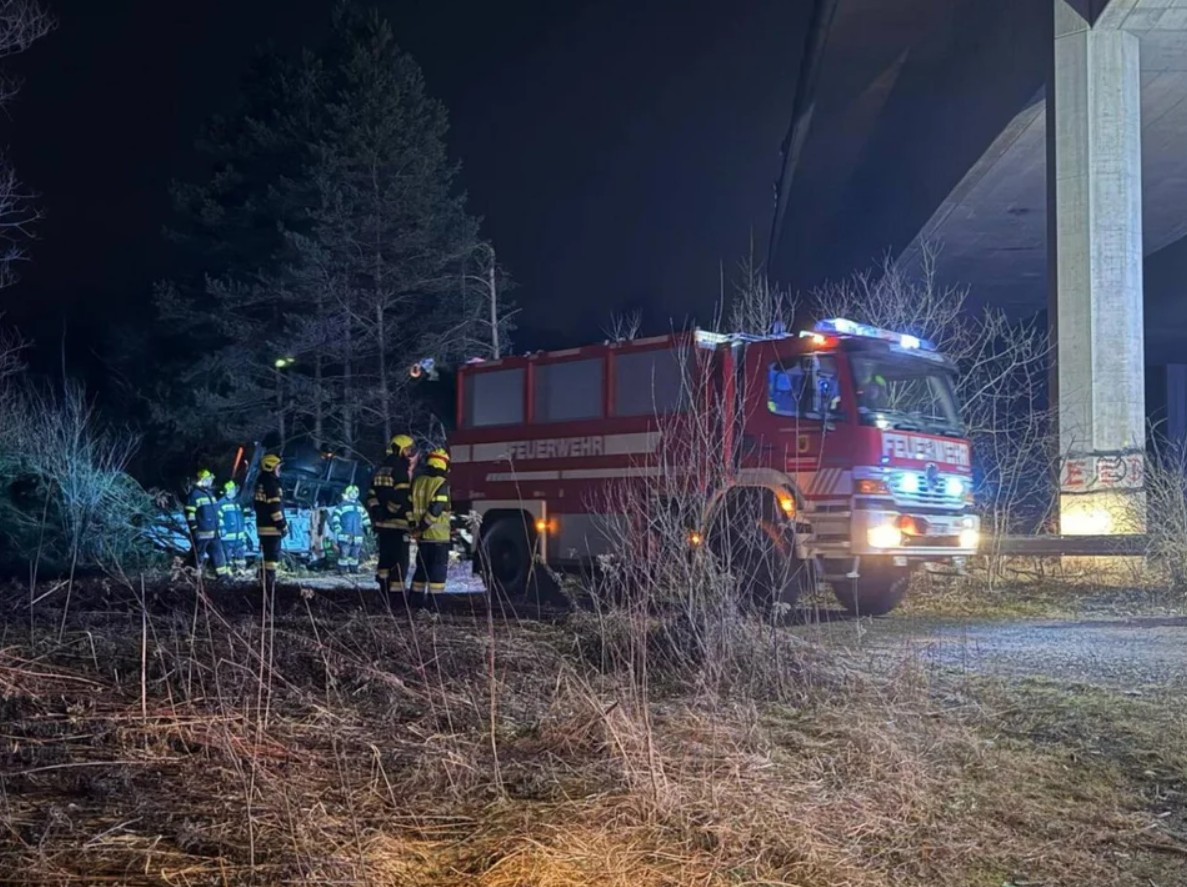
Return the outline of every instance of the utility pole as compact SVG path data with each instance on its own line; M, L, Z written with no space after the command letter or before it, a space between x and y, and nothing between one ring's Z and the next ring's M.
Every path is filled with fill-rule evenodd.
M280 445L283 449L286 438L286 429L284 400L283 377L282 371L295 363L295 357L279 357L274 360L273 364L276 381L276 407Z
M464 264L462 270L463 288L468 280L478 283L487 289L489 300L489 321L491 332L492 357L498 360L501 356L501 348L499 332L498 298L497 281L497 257L493 246L489 243L480 241L474 245L474 251L483 250L488 254L489 262L488 271L485 278L467 273Z
M495 254L493 247L490 248L489 286L490 308L490 319L493 359L501 358L497 304L497 282Z
M285 428L282 377L281 371L278 368L275 373L276 377L276 413L278 425L279 445L282 449L285 442Z

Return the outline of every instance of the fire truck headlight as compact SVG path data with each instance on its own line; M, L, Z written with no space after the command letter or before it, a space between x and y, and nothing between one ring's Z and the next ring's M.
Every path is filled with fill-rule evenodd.
M902 531L892 523L886 523L869 528L867 532L867 542L872 547L885 549L899 547L902 542Z
M976 550L979 546L980 536L978 529L967 528L962 530L959 535L959 548L966 549Z
M956 476L951 476L946 479L944 488L946 496L953 498L960 498L964 495L965 489L965 484L963 478Z
M918 474L913 472L904 472L899 476L897 486L902 493L912 494L918 493L920 486L920 478Z

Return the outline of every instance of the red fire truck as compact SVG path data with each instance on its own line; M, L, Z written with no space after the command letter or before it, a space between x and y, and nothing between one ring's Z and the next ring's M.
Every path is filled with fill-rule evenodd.
M829 583L845 608L864 614L885 614L902 599L911 569L927 562L952 563L975 553L980 525L972 510L970 447L961 425L954 389L955 367L926 340L836 318L801 334L760 337L694 331L466 364L457 373L456 430L450 437L454 510L481 518L474 541L476 567L509 596L527 594L540 562L561 570L587 566L621 546L607 523L623 484L635 482L641 495L652 495L672 465L686 464L715 486L687 533L691 543L713 548L718 529L738 521L737 514L757 514L775 555L810 570L788 572L797 579L773 590L778 600L793 601L805 574ZM693 442L682 415L709 415L715 431ZM707 470L698 461L707 446L723 472Z

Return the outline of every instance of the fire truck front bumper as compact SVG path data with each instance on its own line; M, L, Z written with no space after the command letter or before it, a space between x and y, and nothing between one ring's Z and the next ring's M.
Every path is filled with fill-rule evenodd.
M916 514L895 510L872 510L857 510L853 514L851 549L855 555L891 555L922 559L933 559L951 557L967 557L976 554L980 539L980 524L978 516L959 513L931 514Z

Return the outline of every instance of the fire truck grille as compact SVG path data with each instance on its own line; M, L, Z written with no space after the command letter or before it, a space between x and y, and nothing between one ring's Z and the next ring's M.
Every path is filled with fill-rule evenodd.
M959 506L963 504L963 496L949 496L942 488L932 490L923 488L914 493L907 493L897 490L893 493L896 504L907 506L917 505L922 506Z
M934 474L929 478L925 472L902 472L892 475L889 480L894 500L899 506L924 506L959 507L964 504L964 487L966 480L940 474ZM957 480L960 484L955 490L949 481Z

